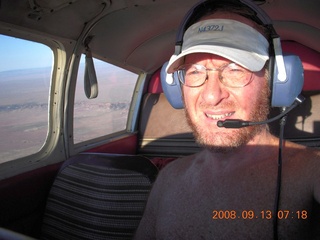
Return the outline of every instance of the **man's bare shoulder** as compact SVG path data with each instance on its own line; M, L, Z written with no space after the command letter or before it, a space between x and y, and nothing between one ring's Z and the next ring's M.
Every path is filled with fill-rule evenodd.
M193 175L195 172L194 166L197 162L200 153L196 153L191 155L180 157L167 164L164 168L161 169L157 178L154 188L158 189L163 187L163 185L168 185L173 186L170 184L175 184L179 182L184 181L183 179L187 178Z
M164 174L182 173L184 172L195 164L200 157L202 153L203 152L201 152L194 154L181 157L180 157L175 160L171 162L160 171L166 173Z
M284 153L284 157L290 161L293 162L304 164L309 163L312 167L312 164L317 164L320 168L319 163L320 165L320 149L309 147L291 142L286 142L285 144Z
M318 149L304 146L290 142L286 142L283 159L283 171L287 174L288 178L295 182L300 181L305 187L310 186L312 189L314 197L319 204L320 202L320 187L318 183L320 180L320 150Z

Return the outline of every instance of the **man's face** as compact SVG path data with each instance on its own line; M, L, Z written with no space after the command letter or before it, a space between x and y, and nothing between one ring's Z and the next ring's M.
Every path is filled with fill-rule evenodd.
M188 122L192 129L197 140L200 144L213 151L218 152L223 152L231 150L248 143L258 133L259 133L264 126L255 126L233 129L220 128L216 125L219 120L234 119L239 119L249 121L261 121L266 119L269 112L269 90L267 81L265 78L265 70L260 71L252 74L253 81L246 86L239 88L233 88L227 87L220 82L218 78L218 71L208 71L208 79L202 86L194 88L183 86L184 103ZM185 64L200 64L208 68L217 68L230 62L229 60L219 56L205 53L196 53L185 56Z

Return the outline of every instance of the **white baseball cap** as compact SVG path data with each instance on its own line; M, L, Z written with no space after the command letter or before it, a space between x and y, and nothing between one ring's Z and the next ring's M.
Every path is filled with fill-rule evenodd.
M240 65L253 72L261 71L269 57L268 50L269 44L266 38L256 30L250 26L235 20L227 19L210 19L195 23L187 29L184 35L181 53L172 56L167 67L167 72L170 73L174 72L184 61L184 56L193 53L209 53L221 56L230 60Z

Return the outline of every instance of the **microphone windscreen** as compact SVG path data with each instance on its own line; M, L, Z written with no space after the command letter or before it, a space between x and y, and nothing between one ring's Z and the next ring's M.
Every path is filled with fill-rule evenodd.
M241 128L247 126L249 126L250 122L248 121L244 121L236 119L228 119L230 120L218 121L217 124L218 127L233 128Z

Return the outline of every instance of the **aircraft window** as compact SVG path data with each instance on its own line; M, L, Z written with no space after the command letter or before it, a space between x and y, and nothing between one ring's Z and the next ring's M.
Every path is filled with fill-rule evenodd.
M48 127L48 100L51 76L53 57L52 49L42 44L2 35L0 35L0 50L1 54L0 61L0 153L0 163L1 163L38 152L44 143L47 135Z
M98 85L98 94L97 98L91 99L87 98L84 91L84 70L85 66L84 61L85 56L83 54L80 64L75 96L74 113L74 144L113 133L125 130L131 101L138 75L97 59L94 59L94 63Z

